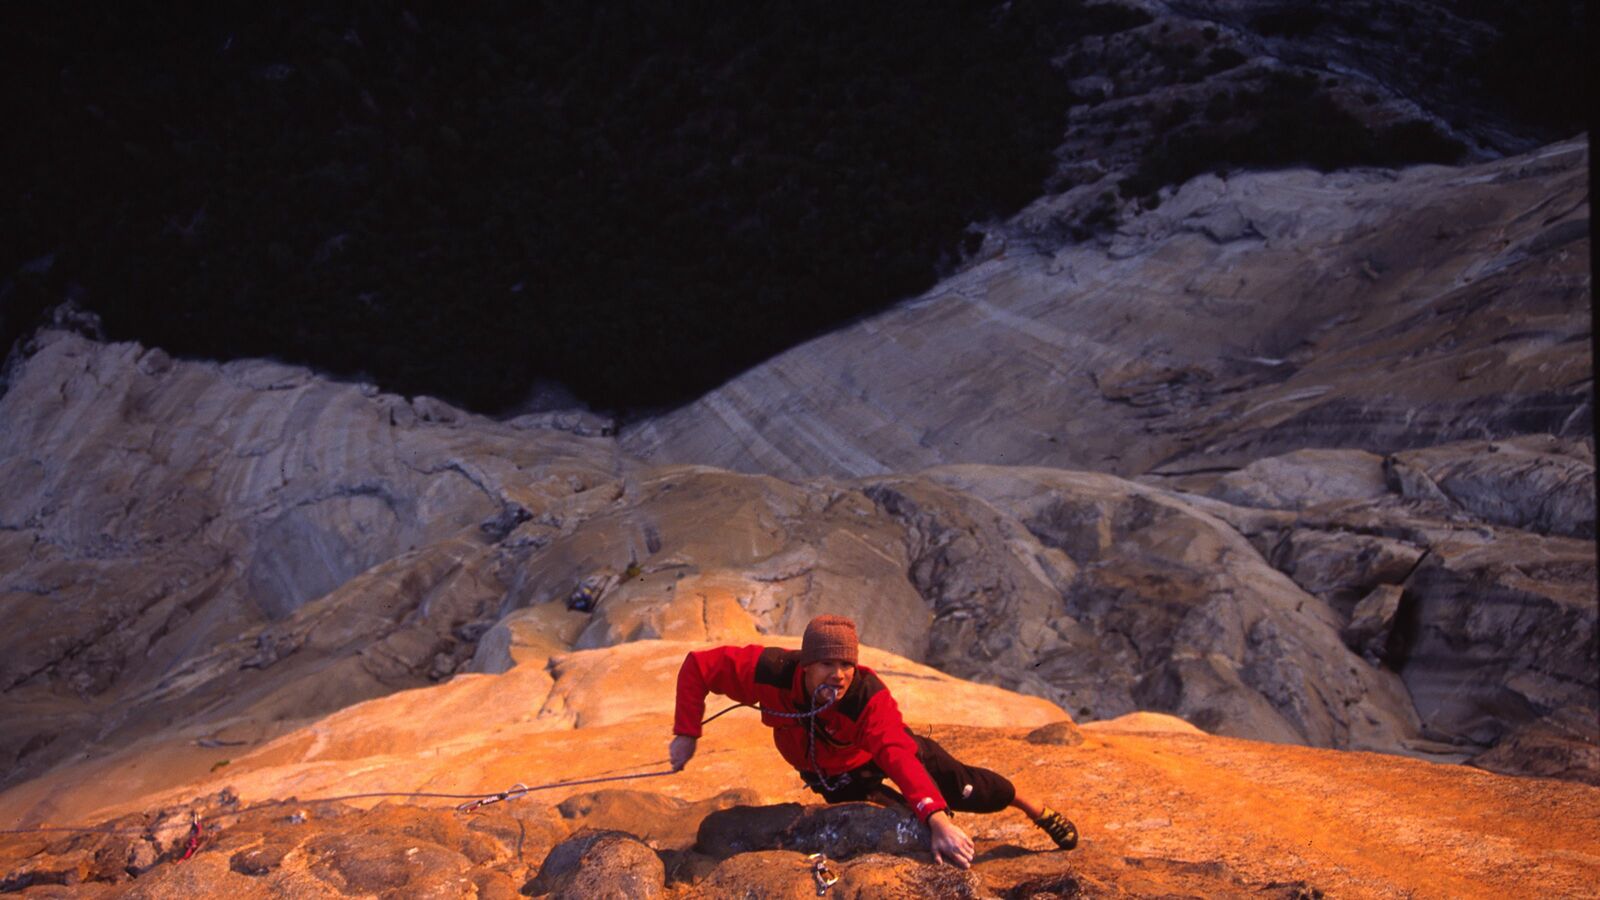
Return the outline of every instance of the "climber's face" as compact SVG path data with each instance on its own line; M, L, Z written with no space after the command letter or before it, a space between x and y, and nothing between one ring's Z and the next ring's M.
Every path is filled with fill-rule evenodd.
M808 696L815 696L817 689L825 685L835 690L835 696L841 696L849 687L854 677L856 668L854 663L844 660L820 660L807 664L804 668L804 683Z

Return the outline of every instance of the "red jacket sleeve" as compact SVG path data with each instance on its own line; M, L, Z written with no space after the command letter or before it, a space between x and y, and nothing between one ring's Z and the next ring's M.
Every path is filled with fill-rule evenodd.
M724 646L688 653L678 675L674 729L675 734L699 738L701 734L707 692L713 692L727 696L740 703L756 703L754 675L757 662L764 648L760 644L740 647Z
M873 757L877 765L895 782L919 819L925 823L929 816L948 806L931 777L916 755L916 744L905 726L897 704L886 689L872 696L863 710L857 740Z

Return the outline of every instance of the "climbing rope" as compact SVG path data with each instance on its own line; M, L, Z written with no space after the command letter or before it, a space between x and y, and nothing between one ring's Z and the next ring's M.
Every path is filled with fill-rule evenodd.
M791 713L767 709L758 705L745 703L735 704L702 721L702 726L729 712L742 707L748 707L768 715L780 718L808 720L808 736L807 759L820 786L826 791L837 790L850 782L849 773L842 773L836 781L830 781L823 772L816 758L815 746L816 736L816 717L837 703L840 698L839 693L829 685L819 685L813 696L813 701L824 694L829 698L822 705L809 710Z
M807 756L819 785L826 792L836 791L849 783L851 779L849 772L841 773L836 781L830 781L823 772L816 756L816 746L817 714L833 705L838 700L838 692L826 685L819 685L814 697L826 692L829 698L827 703L810 713L808 717L808 737Z
M656 777L673 774L678 771L670 768L662 771L598 777L558 782L530 787L520 783L505 791L487 795L480 795L475 799L457 806L457 812L470 812L484 806L499 802L518 799L528 793L556 788L578 786L606 782Z
M817 687L812 696L813 703L819 697L826 696L828 700L820 706L801 712L789 713L752 706L764 714L786 719L806 719L808 728L807 759L820 786L826 791L834 791L849 783L850 777L848 773L842 773L836 781L830 781L823 772L816 758L816 718L824 711L836 704L840 698L839 692L831 686L823 684ZM713 719L737 707L731 707L710 718Z
M368 792L300 800L296 798L266 800L222 815L237 816L260 809L292 804L315 804L384 797L463 799L469 801L455 806L458 812L471 812L483 806L503 801L516 799L528 793L557 788L633 779L656 777L673 774L675 770L668 769L662 771L588 778L530 786L520 783L507 790L490 794L461 794L430 792ZM0 829L0 834L27 834L53 832L151 835L153 827L133 828L74 827L40 826L30 828ZM204 845L207 835L203 819L198 811L191 811L190 829L183 854L173 862L181 863L190 859Z
M756 704L744 703L736 703L703 720L701 724L704 725L736 709L745 707L754 709L766 715L782 718L802 719L815 717L835 704L839 698L833 695L833 689L829 686L823 685L818 688L816 694L828 693L831 697L826 703L819 707L806 711L791 713L767 709Z
M305 799L269 799L223 814L236 816L261 809L293 804L304 805L382 798L411 798L464 800L455 807L458 812L470 812L495 803L514 800L533 792L600 783L658 777L674 774L677 770L668 768L660 771L594 777L554 782L530 786L520 782L503 791L484 793L405 792L389 791L366 792ZM135 828L54 826L0 829L0 834L73 833L129 834L147 835L152 831L151 826ZM747 706L771 715L787 718L813 717L834 704L835 698L818 709L794 714L765 710L751 704L735 704L704 720L705 724L735 709ZM205 832L199 812L192 812L189 840L182 861L190 858L204 840ZM659 760L641 765L656 765Z
M454 808L459 812L468 813L496 803L515 800L533 792L601 783L657 777L674 774L678 770L669 768L659 771L594 777L554 782L530 786L520 782L503 791L488 793L401 792L389 791L365 792L307 799L268 799L223 815L236 816L261 809L292 804L305 805L392 797L464 800ZM821 685L813 694L813 703L818 697L827 696L826 702L812 709L793 713L767 709L755 704L737 703L701 721L703 725L743 706L779 718L808 720L808 757L815 776L825 790L832 791L850 782L849 773L842 774L837 782L830 782L822 771L815 754L816 717L837 703L840 695L831 686ZM56 832L149 835L153 827L127 828L54 826L37 826L26 828L0 829L0 834L28 834ZM206 833L199 811L191 811L190 831L184 854L175 862L182 862L191 858L204 842Z

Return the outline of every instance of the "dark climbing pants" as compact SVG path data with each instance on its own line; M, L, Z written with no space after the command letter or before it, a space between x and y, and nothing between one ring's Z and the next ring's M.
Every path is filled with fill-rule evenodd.
M965 765L957 760L934 740L913 734L917 747L917 756L927 770L950 808L959 812L992 813L1005 809L1015 797L1015 786L1005 777L987 769ZM833 790L824 790L813 773L801 773L808 786L830 803L874 800L886 795L893 801L904 804L904 797L882 784L887 775L875 765L869 764L828 781L836 782L839 777L848 779Z

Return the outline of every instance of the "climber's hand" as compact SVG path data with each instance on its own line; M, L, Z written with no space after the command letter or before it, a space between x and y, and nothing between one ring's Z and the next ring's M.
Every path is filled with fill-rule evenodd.
M940 810L929 817L928 824L930 831L930 844L935 861L942 864L948 862L964 869L969 868L975 854L975 847L969 836L944 812Z
M697 738L683 735L676 735L669 744L669 758L673 771L679 771L683 769L694 755L697 747Z

